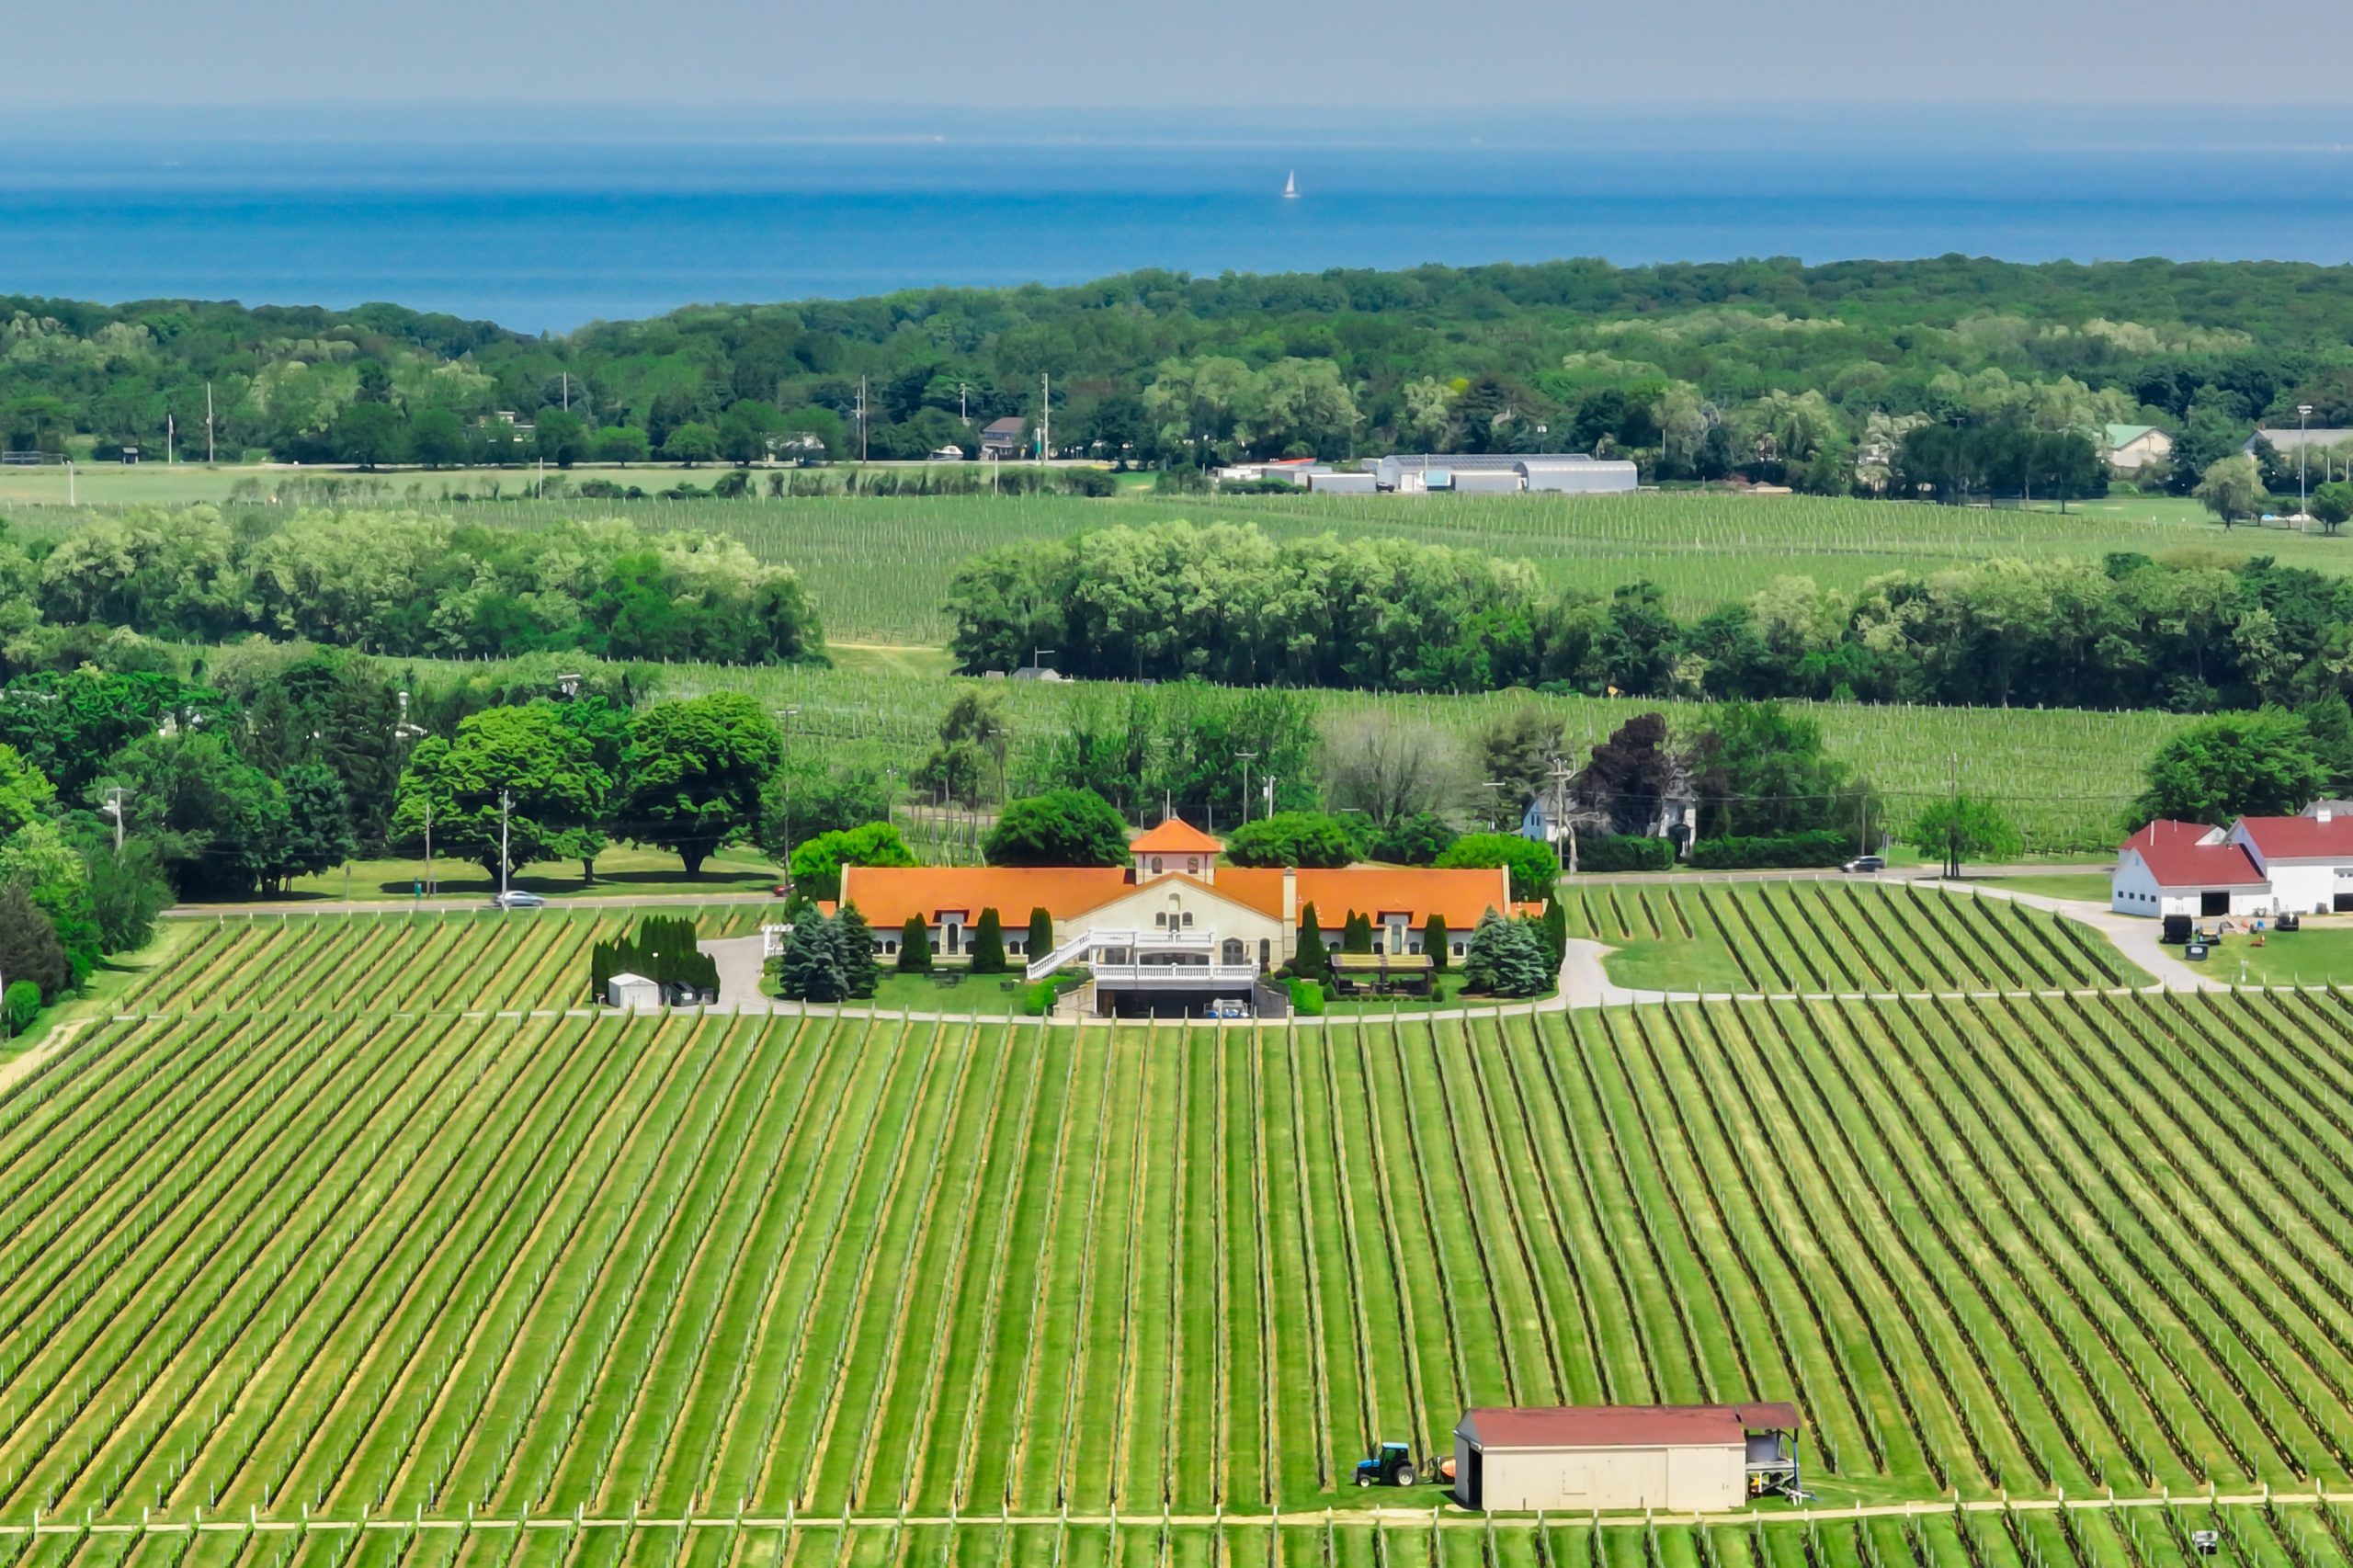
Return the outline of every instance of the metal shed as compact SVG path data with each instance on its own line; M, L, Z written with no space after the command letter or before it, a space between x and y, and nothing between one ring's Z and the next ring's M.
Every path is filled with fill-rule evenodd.
M1739 1508L1752 1496L1797 1491L1797 1437L1802 1422L1793 1404L1760 1401L1745 1405L1625 1406L1474 1409L1465 1414L1455 1433L1455 1495L1467 1506L1493 1511L1722 1511Z
M608 982L607 1001L610 1006L630 1010L659 1010L664 1005L663 987L654 980L630 972L621 972L610 976Z

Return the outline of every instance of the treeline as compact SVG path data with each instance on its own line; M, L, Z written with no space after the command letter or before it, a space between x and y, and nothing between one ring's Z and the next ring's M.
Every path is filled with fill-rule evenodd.
M185 669L135 640L97 650L112 665L24 674L0 685L0 744L45 779L70 842L113 840L119 820L128 853L168 899L282 893L296 881L359 858L423 854L427 839L440 866L476 864L488 876L549 861L579 863L585 877L605 847L622 841L676 855L689 876L727 845L756 842L780 860L795 838L881 815L886 801L870 779L835 776L818 756L790 757L779 722L753 699L733 691L645 704L641 670L591 662L585 675L545 654L454 676L304 644L240 644Z
M1007 415L1036 425L1038 372L1052 371L1057 449L1168 466L1311 449L1327 457L1392 449L1619 450L1657 476L1711 478L1733 471L1824 490L1879 489L1907 431L1926 425L2065 432L2115 421L2163 424L2181 444L2169 483L2183 490L2259 421L2290 424L2303 403L2318 426L2353 426L2353 278L2341 268L2272 263L2014 264L1953 257L1805 267L1789 259L1620 268L1600 262L1202 278L1150 270L1065 289L928 290L851 301L691 309L550 338L379 304L341 312L169 301L112 305L0 295L0 440L14 449L161 448L169 419L187 457L205 432L208 388L220 449L306 462L750 461L764 456L919 458L944 445L973 450L981 426Z
M1518 686L1564 692L1722 699L1802 699L1936 704L2208 710L2302 701L2344 687L2353 664L2353 583L2257 558L2233 562L2188 549L2160 557L2118 552L2099 561L1998 559L1927 574L1893 572L1849 590L1792 576L1697 619L1678 619L1650 584L1625 585L1606 595L1543 587L1532 567L1443 546L1329 535L1279 542L1249 526L1172 523L1011 544L969 562L950 585L954 654L965 674L1014 668L1045 646L1066 673L1087 677L1462 693Z
M467 656L570 649L613 658L782 664L822 657L822 627L790 568L756 562L739 541L700 533L642 533L627 521L579 522L521 529L478 527L412 513L301 512L273 529L230 524L211 506L139 510L93 518L60 539L19 541L0 527L0 633L90 622L166 638L215 642L255 631L277 639L303 638L400 656Z

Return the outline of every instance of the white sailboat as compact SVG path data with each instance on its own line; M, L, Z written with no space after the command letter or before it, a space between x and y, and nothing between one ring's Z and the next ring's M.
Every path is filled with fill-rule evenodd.
M1295 169L1288 174L1285 187L1282 195L1285 199L1299 199L1299 193L1296 183Z

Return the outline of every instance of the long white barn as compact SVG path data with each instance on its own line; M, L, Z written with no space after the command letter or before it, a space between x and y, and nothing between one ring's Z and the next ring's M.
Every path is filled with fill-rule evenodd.
M2297 816L2244 817L2227 830L2200 824L2160 820L2141 828L2120 847L2112 880L2111 908L2119 913L2142 915L2240 916L2353 911L2353 818L2335 802L2320 802Z

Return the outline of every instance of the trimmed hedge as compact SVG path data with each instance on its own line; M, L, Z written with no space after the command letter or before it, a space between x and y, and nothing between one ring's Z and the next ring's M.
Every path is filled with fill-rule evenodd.
M1671 869L1674 862L1673 845L1666 839L1638 835L1606 835L1577 842L1576 865L1580 871L1605 872L1633 871L1662 871Z
M1852 837L1839 830L1821 830L1780 836L1703 838L1692 846L1686 858L1690 867L1711 869L1829 868L1840 865L1854 852Z

